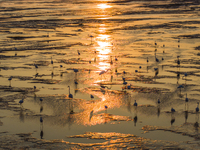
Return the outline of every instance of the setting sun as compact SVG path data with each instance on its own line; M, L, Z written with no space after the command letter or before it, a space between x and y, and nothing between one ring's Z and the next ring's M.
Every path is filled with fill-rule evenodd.
M112 6L105 4L100 4L96 6L101 9L111 8Z

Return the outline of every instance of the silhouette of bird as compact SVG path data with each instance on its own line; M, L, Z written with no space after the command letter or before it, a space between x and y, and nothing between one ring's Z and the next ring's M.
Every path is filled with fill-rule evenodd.
M104 106L107 111L108 106L106 105Z
M22 98L19 102L20 105L22 105L24 101Z
M64 65L60 65L60 68L64 67L62 66Z
M51 56L51 63L53 66L53 61Z
M43 123L43 119L44 118L40 117L40 122Z
M179 57L181 56L177 56L178 61L177 59L177 65L180 65L180 62Z
M175 111L175 110L172 106L171 111L173 114Z
M138 107L136 106L138 105L135 99L134 106Z
M115 61L118 61L117 57L115 55Z
M73 98L73 96L70 92L70 86L68 86L69 90L69 98Z
M79 56L80 54L79 50L78 49L77 52Z
M185 102L188 102L189 100L187 97L187 92L186 95Z
M34 86L34 92L36 90L36 86Z
M90 95L90 98L93 99L95 97L92 95Z
M10 82L9 86L11 87L11 84L12 76L9 78L8 77L9 84Z
M43 100L41 97L40 99L41 103Z
M158 99L157 103L160 104L160 99Z
M147 58L147 64L149 61L147 56Z
M200 112L199 111L199 102L197 102L196 113Z

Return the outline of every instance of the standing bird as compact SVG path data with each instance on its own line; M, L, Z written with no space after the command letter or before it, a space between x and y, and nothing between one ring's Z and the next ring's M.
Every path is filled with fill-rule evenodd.
M92 99L95 97L91 94L90 97Z
M133 105L136 107L137 107L138 103L137 105L136 99Z
M22 98L19 102L20 105L22 105L24 101Z
M77 52L79 56L80 54L79 50L78 49Z
M11 84L12 76L8 79L9 83L9 87L11 87Z
M147 56L147 58L147 64L149 61Z
M43 123L43 119L44 118L40 117L40 122Z
M73 96L70 92L70 86L68 86L69 90L69 98L73 98Z
M171 111L173 114L175 111L175 110L172 106Z
M196 113L200 112L199 111L199 102L197 102Z
M177 59L177 65L180 65L180 62L179 57L181 56L177 56L178 61Z
M53 61L51 56L51 63L53 66Z

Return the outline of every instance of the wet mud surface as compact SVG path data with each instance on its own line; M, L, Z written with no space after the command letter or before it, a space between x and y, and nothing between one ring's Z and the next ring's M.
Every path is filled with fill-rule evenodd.
M88 0L66 1L48 1L44 0L40 1L8 1L2 0L0 8L0 83L0 149L7 149L189 149L199 149L199 107L200 85L199 79L200 59L199 27L200 3L196 0L138 1L132 0L92 1Z

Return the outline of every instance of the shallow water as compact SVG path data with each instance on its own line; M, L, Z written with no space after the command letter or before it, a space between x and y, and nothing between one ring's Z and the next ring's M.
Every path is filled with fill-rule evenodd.
M110 0L102 1L78 0L74 1L64 0L48 1L44 0L36 1L1 1L0 9L1 28L0 37L0 74L0 96L0 130L1 136L23 133L32 133L33 137L47 140L62 139L66 141L78 143L104 143L108 138L99 139L77 138L70 138L69 136L84 134L86 132L94 132L105 133L114 132L124 134L131 134L153 140L160 140L178 142L178 146L174 144L176 148L186 144L186 150L200 141L194 141L199 139L198 127L193 126L195 122L199 123L199 118L195 111L199 97L200 86L199 75L199 21L199 3L195 1L182 1L176 0L158 1ZM145 132L142 128L147 125L156 127L153 132L149 128ZM138 104L137 109L133 106L135 99ZM24 102L21 106L18 101L24 98ZM190 102L185 103L186 94ZM177 112L171 113L172 106ZM69 91L74 97L69 99ZM162 143L164 149L169 147ZM159 98L162 104L156 103ZM39 122L41 116L44 123ZM78 69L77 74L73 69ZM12 81L8 80L12 75ZM123 83L123 77L127 83ZM183 88L177 87L183 84ZM94 98L89 97L92 93ZM191 127L189 131L184 130ZM41 130L44 134L41 137Z

